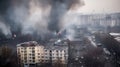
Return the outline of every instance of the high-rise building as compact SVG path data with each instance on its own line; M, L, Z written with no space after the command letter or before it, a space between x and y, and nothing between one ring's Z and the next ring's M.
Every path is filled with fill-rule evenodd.
M120 26L120 13L113 13L109 14L86 14L80 15L80 20L79 20L81 24L81 25L85 25L98 26L104 26L104 27L108 26L112 27L116 26Z

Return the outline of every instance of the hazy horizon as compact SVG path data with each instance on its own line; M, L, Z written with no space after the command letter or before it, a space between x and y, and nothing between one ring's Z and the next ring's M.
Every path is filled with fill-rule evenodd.
M119 8L120 4L119 5L120 1L120 0L84 0L85 4L82 8L80 6L80 10L79 8L77 12L80 13L89 13L87 14L92 13L119 13L120 11L120 6Z

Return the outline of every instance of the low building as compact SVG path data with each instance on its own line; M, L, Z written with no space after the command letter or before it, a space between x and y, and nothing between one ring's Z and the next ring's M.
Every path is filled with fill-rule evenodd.
M29 67L30 64L37 65L35 64L50 63L56 63L60 61L62 64L67 64L68 56L68 47L65 45L49 45L51 44L44 46L39 44L35 41L31 41L29 42L25 42L17 45L17 52L19 64L23 66L24 65L28 65Z

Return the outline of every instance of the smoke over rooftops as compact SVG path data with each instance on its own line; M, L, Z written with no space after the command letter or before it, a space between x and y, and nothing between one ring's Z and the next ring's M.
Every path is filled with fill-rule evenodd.
M64 28L66 28L61 26L64 26L62 22L64 16L69 10L73 10L78 8L84 5L84 1L80 0L8 0L10 1L6 0L2 0L0 3L4 3L5 4L0 4L0 14L5 21L6 22L0 22L2 24L7 27L5 28L4 29L2 25L0 28L1 29L2 29L6 30L11 33L13 32L11 31L16 31L20 30L19 33L24 34L34 34L34 33L41 36L44 36L44 34L49 33L58 32ZM67 24L66 22L65 25ZM6 33L5 35L7 35Z

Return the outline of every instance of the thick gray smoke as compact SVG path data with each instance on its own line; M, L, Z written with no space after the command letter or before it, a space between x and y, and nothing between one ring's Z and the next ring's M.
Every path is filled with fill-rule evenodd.
M0 23L0 31L6 36L11 35L10 27L6 26L1 20Z
M72 10L76 8L81 7L84 3L80 0L52 0L51 7L50 20L48 28L53 31L59 31L61 29L60 22L62 20L62 16L63 18L65 14L70 10Z
M64 16L66 15L68 11L77 9L78 8L84 5L84 2L81 0L10 0L9 3L10 1L9 5L10 4L7 8L5 16L7 16L7 23L1 22L0 23L0 29L2 29L2 30L2 32L5 33L7 34L5 34L6 35L12 31L10 30L15 31L19 29L21 30L21 34L32 34L36 33L38 35L43 35L47 33L56 32L58 32L64 28L66 28L63 26L69 25L69 22L65 22L65 25L63 21L62 22ZM5 30L3 30L3 29L7 29ZM8 32L6 33L6 30Z
M49 6L48 9L43 9L44 6L39 5L42 3L38 1L40 0L28 0L27 2L23 0L20 4L21 5L15 4L14 3L8 12L9 12L8 15L9 13L9 18L14 21L15 24L20 24L22 28L22 32L20 33L25 34L31 34L36 33L40 35L41 35L45 33L49 32L47 29L48 22L47 24L48 21L48 17L49 13L48 15L49 11Z
M72 12L73 13L69 12L66 14L65 15L63 18L62 22L61 22L63 29L64 27L63 31L65 28L66 32L66 38L70 39L68 40L73 40L75 35L76 35L74 27L75 26L81 25L80 21L79 14L74 13Z

